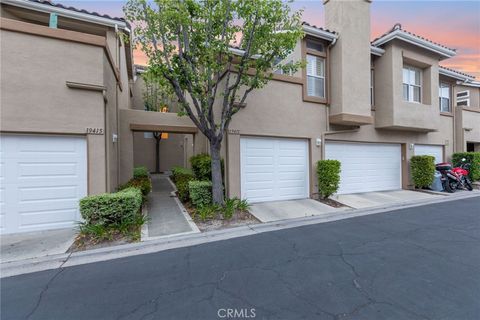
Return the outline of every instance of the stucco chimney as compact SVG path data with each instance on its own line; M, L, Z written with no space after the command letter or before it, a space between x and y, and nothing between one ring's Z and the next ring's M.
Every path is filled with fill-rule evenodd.
M324 0L326 29L337 32L339 36L336 44L330 48L330 85L331 91L330 122L334 124L359 125L372 123L370 96L370 71L371 67L370 48L370 0Z

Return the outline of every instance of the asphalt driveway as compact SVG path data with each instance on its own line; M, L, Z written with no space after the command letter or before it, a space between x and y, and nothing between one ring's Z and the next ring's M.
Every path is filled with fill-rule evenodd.
M473 198L289 229L150 254L6 278L1 281L1 319L225 319L229 309L256 319L480 319L480 198Z

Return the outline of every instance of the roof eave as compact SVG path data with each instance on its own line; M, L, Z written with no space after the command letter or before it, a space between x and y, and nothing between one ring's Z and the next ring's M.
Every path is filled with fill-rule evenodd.
M425 40L421 39L410 34L406 33L401 30L396 30L372 42L372 46L380 46L386 43L395 39L398 39L412 44L418 46L435 53L445 59L450 58L456 55L455 51L435 44Z
M5 4L41 12L50 13L56 13L61 16L69 18L112 27L116 26L126 32L130 33L130 29L126 22L108 18L96 16L89 14L74 11L66 9L53 6L25 0L2 0L2 4Z
M458 80L464 81L473 80L473 78L465 76L453 71L440 67L439 70L439 74L452 78Z
M305 25L303 25L303 31L308 35L323 39L332 42L337 41L335 40L339 37L336 34L323 30L313 27Z
M370 49L371 49L371 53L372 55L381 56L385 53L385 50L381 48L373 46L371 46Z

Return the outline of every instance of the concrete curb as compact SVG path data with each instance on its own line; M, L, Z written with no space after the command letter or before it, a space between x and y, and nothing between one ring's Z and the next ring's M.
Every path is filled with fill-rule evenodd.
M0 278L8 277L27 273L73 266L157 252L235 238L249 236L255 234L335 221L374 214L389 212L432 204L447 202L479 197L478 194L467 194L457 197L448 197L423 200L412 203L407 201L390 206L381 206L373 208L359 209L349 209L341 211L335 211L330 214L277 221L260 224L255 224L200 233L191 233L171 236L149 241L122 245L79 252L61 254L0 264L1 271Z

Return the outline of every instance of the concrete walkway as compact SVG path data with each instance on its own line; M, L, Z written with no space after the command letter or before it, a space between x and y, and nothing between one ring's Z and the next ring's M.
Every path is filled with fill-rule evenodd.
M412 202L440 198L444 195L416 191L404 190L395 190L393 191L372 192L349 194L345 194L332 196L331 198L345 205L355 209L367 208L380 206L391 205L404 202Z
M335 208L312 199L301 199L299 200L275 201L252 204L250 211L254 216L262 222L267 222L312 216L316 216L328 214L337 211L345 210L345 208Z
M52 255L62 254L66 252L73 243L78 230L72 228L68 228L66 229L50 230L44 231L20 233L3 235L0 238L1 262L3 263Z
M147 224L147 238L166 236L176 234L194 232L199 232L199 230L190 218L187 213L183 211L177 202L179 200L171 194L175 191L167 176L168 175L152 175L152 182L153 186L152 191L149 195L147 207L149 220Z

